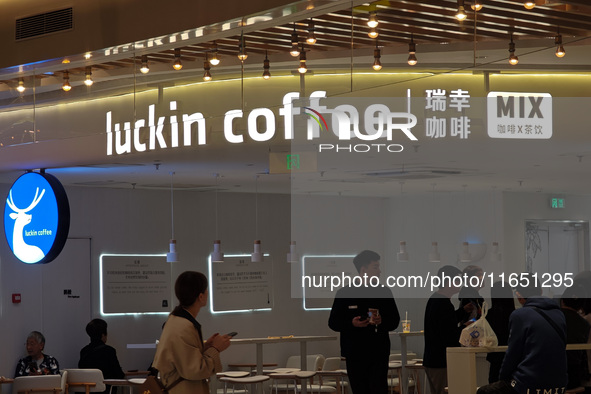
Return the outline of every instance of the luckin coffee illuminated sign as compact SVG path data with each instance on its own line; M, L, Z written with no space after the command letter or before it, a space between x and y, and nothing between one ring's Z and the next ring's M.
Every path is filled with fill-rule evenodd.
M70 216L69 205L66 193L60 182L52 175L41 173L29 172L18 178L11 187L6 202L4 213L4 226L6 239L14 255L21 261L28 264L47 263L55 259L63 249L69 232Z

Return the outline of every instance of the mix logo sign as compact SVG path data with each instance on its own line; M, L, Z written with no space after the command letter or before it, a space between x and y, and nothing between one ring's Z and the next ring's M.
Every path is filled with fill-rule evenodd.
M552 96L548 93L526 93L504 92L490 92L487 96L488 135L492 138L519 139L548 139L552 137L553 128L552 107Z
M21 261L28 264L47 263L56 258L62 250L68 236L70 219L69 203L64 188L56 178L49 174L29 172L18 178L11 187L6 202L4 213L4 226L6 239L14 255Z

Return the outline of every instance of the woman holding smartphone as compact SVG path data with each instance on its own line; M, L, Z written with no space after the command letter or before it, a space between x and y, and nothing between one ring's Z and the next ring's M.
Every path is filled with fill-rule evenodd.
M175 285L175 294L179 301L179 305L172 312L165 323L156 352L153 365L159 372L162 382L170 394L209 394L208 378L222 369L220 358L220 353L230 346L230 335L213 334L204 344L201 327L196 319L200 309L206 305L208 300L207 279L202 273L193 271L186 271L177 278Z

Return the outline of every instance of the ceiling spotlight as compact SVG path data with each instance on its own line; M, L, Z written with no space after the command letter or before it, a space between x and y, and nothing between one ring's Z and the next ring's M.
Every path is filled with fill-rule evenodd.
M265 59L263 63L263 70L264 68L263 75L262 75L265 80L269 80L271 78L270 69L270 63L267 56L267 51L266 53Z
M210 60L210 64L213 66L217 66L220 62L218 51L217 43L214 40L214 49L212 57Z
M299 42L298 35L295 28L295 22L293 26L293 31L291 35L291 46L290 55L294 57L296 57L300 55L299 46Z
M302 74L306 73L307 71L306 58L306 54L303 45L302 46L300 56L300 64L298 70L299 73Z
M148 59L147 55L142 55L141 58L141 64L140 71L142 74L146 74L150 71L148 63Z
M410 66L415 66L418 62L418 61L416 57L416 45L414 42L412 34L411 35L411 41L409 44L409 54L408 61L407 61Z
M93 82L92 75L91 66L87 66L85 70L85 79L84 84L87 86L92 86Z
M377 39L376 41L376 46L374 50L374 61L372 67L375 71L378 71L382 69L382 65L380 61L381 56L381 52L378 46Z
M92 53L91 52L87 52L86 54L85 52L84 58L87 60L91 58L92 57Z
M535 1L531 1L531 0L529 1L525 1L524 3L524 7L528 10L530 10L534 8L536 4L535 5Z
M316 42L317 41L315 35L314 30L314 24L312 20L310 20L308 27L308 36L306 40L307 44L312 45L314 45Z
M517 65L519 60L518 61L518 57L515 54L515 44L513 41L513 37L511 33L511 40L509 46L509 50L510 54L509 59L509 63L512 65Z
M472 4L471 5L471 9L477 12L481 10L483 7L482 0L474 0Z
M246 50L245 41L243 33L241 33L241 36L239 44L239 48L238 59L243 62L247 59L248 55Z
M206 81L210 81L212 80L212 76L210 72L211 66L206 54L206 57L204 63L204 73L203 80Z
M368 31L368 36L371 38L377 38L379 34L376 28L370 28L369 33Z
M65 71L63 77L63 82L62 89L67 92L70 91L72 87L69 82L69 72L67 71Z
M556 53L555 52L556 57L560 58L564 57L566 53L562 42L562 35L558 32L557 36L555 37Z
M458 0L458 9L455 15L455 18L460 21L464 21L467 17L464 6L464 0Z
M369 13L369 17L367 23L368 27L373 28L377 27L379 23L377 17L377 12L375 11L373 11Z
M24 80L23 78L19 78L18 84L17 88L16 88L19 93L23 93L25 91Z
M174 49L174 60L175 58L173 65L174 70L181 70L183 66L181 60L181 51L178 47L177 49Z

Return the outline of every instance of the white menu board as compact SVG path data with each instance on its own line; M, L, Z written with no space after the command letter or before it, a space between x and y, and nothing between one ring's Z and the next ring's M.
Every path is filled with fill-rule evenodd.
M268 310L273 308L272 281L272 265L270 259L266 254L264 262L252 263L250 255L224 257L224 262L210 262L210 304L212 313L221 312L237 312L251 310Z
M100 256L101 314L169 313L172 309L171 274L170 264L166 262L166 255L105 255Z

